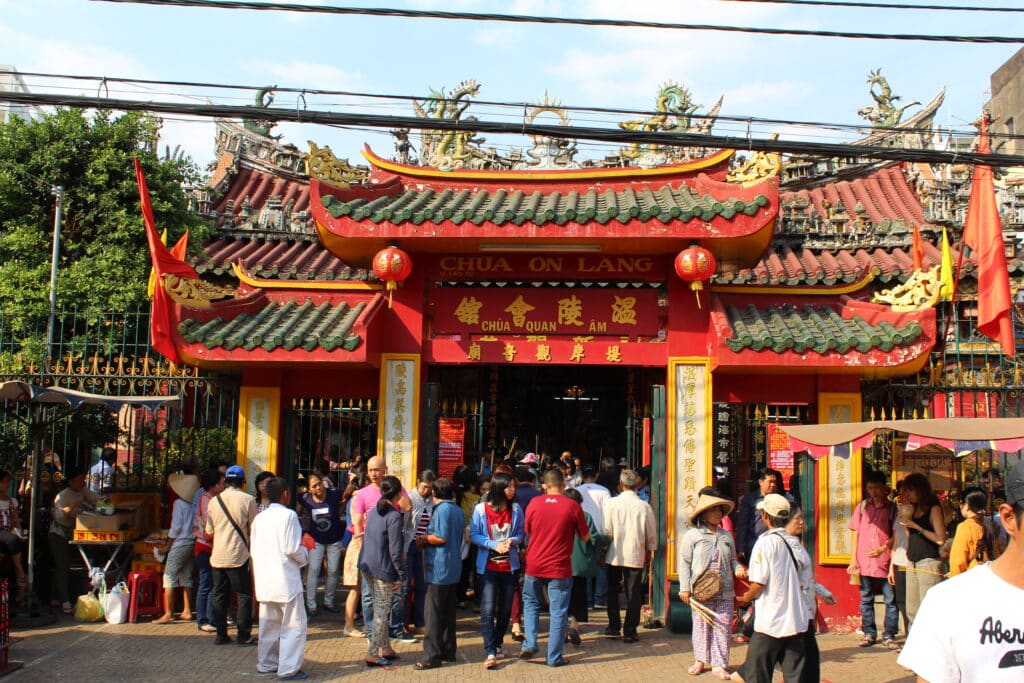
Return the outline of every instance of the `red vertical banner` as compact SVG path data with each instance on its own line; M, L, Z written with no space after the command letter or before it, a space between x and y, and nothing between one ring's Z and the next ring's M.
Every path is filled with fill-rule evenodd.
M652 450L651 438L652 420L651 418L643 418L642 423L643 427L642 438L642 444L643 466L648 468L651 464Z
M767 423L768 466L782 473L783 485L787 485L790 478L795 472L794 452L788 434L781 429L780 425L773 423Z
M464 446L466 426L465 418L439 418L438 477L451 479L455 470L464 461Z

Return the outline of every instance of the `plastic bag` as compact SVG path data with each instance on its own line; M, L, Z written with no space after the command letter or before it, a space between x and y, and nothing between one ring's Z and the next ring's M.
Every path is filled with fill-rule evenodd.
M103 609L99 599L91 592L78 597L74 612L74 617L77 621L84 622L95 622L103 620Z
M108 623L117 624L126 623L128 618L130 595L127 585L123 582L119 582L106 594L103 605L105 614L105 618Z

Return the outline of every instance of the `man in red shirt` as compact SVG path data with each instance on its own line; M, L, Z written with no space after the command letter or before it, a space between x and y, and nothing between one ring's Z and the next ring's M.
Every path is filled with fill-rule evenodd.
M549 603L550 619L546 662L550 666L563 666L566 662L562 655L568 620L568 605L572 582L571 555L576 536L585 542L589 540L589 530L581 505L563 495L564 481L562 473L557 469L552 469L543 476L544 495L534 498L526 513L525 530L528 537L526 560L526 574L523 589L525 620L525 639L519 658L529 659L538 653L537 640L543 593L546 587Z

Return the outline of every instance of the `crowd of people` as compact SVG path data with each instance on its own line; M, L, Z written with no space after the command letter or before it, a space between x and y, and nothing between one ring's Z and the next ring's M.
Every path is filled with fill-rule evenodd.
M378 456L346 471L311 473L293 502L291 483L262 471L253 482L256 496L246 493L246 471L236 465L168 478L173 500L169 538L164 550L164 613L155 623L192 620L218 644L257 645L257 670L276 673L282 680L302 680L307 622L322 611L345 614L341 636L366 638L365 666L392 669L400 658L391 644L422 639L423 655L411 665L420 671L457 661L456 610L476 603L487 670L500 666L508 638L522 643L514 656L565 666L564 643L580 644L580 629L595 608L607 609L606 637L637 643L652 561L658 544L654 511L649 503L649 475L608 458L595 468L566 455L551 463L530 452L482 471L462 466L448 479L424 470L408 492ZM954 501L940 501L923 474L909 474L891 493L883 473L867 472L864 498L854 508L850 523L853 552L847 571L861 592L861 625L858 645L900 651L898 662L928 680L1012 680L1003 675L1021 665L1014 649L993 665L990 646L1024 645L1011 610L1024 586L1024 463L1014 467L994 509L988 492L970 488ZM693 661L686 673L736 681L769 682L779 666L786 681L820 681L820 661L815 632L817 601L835 602L831 593L815 581L814 564L800 540L806 529L800 501L783 487L781 473L766 468L736 506L726 489L707 487L698 492L685 533L675 540L680 599L691 609ZM54 501L49 539L55 562L54 600L69 610L65 557L76 514L99 498L83 473L69 473L67 486ZM970 634L941 613L963 597L981 622ZM730 649L733 642L750 642L743 665L730 667ZM1003 602L967 600L983 590L1007 593ZM549 614L546 652L540 653L541 613ZM880 594L885 607L880 638L875 617L875 599ZM0 524L18 512L6 499L0 499ZM339 584L348 590L344 604L336 603ZM965 671L989 671L988 679L966 676ZM899 643L901 615L908 641ZM184 609L176 616L179 591Z

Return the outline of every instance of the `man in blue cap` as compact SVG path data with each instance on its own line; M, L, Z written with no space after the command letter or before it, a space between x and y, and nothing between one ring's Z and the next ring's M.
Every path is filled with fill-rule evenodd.
M242 645L256 645L256 639L251 635L252 623L252 601L253 589L250 571L250 538L251 524L257 513L254 497L245 492L245 471L241 466L233 465L226 470L224 489L209 503L206 531L214 537L210 561L213 577L213 621L217 634L215 643L219 645L230 643L231 639L227 636L227 612L231 592L235 592L237 603L236 625L237 629L237 644Z

